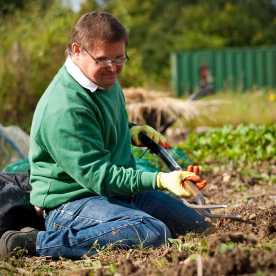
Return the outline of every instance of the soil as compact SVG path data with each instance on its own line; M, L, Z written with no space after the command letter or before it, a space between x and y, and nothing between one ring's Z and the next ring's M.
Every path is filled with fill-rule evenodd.
M212 164L213 170L201 174L202 179L207 179L208 183L203 192L207 204L228 204L228 208L215 210L214 213L235 214L241 215L241 220L220 220L204 233L188 233L184 236L173 237L178 240L170 245L164 245L156 249L137 249L130 251L112 248L108 251L101 252L90 259L90 263L86 266L87 260L83 260L83 269L68 269L65 275L76 276L85 276L92 275L101 276L106 275L125 276L129 275L140 276L150 275L155 276L169 275L174 276L190 276L252 275L260 276L265 275L276 275L276 193L274 189L275 183L270 179L276 179L276 161L252 164L246 170L226 165ZM31 260L33 268L36 262L33 257ZM73 266L79 267L79 262L73 262ZM100 260L100 266L96 265Z
M208 180L208 184L203 193L207 204L228 204L228 208L223 211L220 209L213 213L236 214L241 215L241 220L219 220L213 228L201 233L189 233L185 236L174 237L183 245L188 244L198 246L203 245L201 253L192 246L180 250L179 245L174 243L169 247L163 246L154 250L144 250L136 251L131 254L118 250L113 261L116 265L116 276L132 275L136 276L149 275L156 276L167 275L178 276L183 275L187 276L192 275L217 276L226 275L276 275L276 193L274 189L275 183L270 183L268 176L276 176L276 161L252 164L252 169L246 169L246 173L239 168L232 168L228 171L226 165L222 166L218 164L215 172L202 173L202 178ZM93 275L110 275L110 267L95 269ZM75 271L70 275L89 275L89 270Z

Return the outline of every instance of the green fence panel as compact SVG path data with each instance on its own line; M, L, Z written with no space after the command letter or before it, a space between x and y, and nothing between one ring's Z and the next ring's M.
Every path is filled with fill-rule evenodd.
M254 72L255 66L254 54L252 51L248 50L246 50L245 55L245 70L246 74L245 81L246 88L250 90L253 89L253 86L255 82L255 76Z
M190 93L194 92L200 88L199 66L204 63L208 65L210 74L213 79L213 84L216 90L230 89L231 90L251 90L267 86L272 88L276 88L276 46L272 46L270 47L240 48L201 51L189 52L180 52L171 54L171 62L172 84L177 96L180 97L189 90Z
M183 90L181 91L187 92L185 91L190 91L192 86L191 81L191 76L192 76L190 68L191 67L190 65L191 55L187 54L188 55L181 55L181 65L182 63L181 78L182 78L184 83L183 84Z
M191 82L193 89L197 89L198 91L199 83L198 69L199 57L200 53L197 54L199 55L191 55L191 74L192 72L191 78Z
M224 89L224 78L225 74L224 73L225 69L224 64L224 57L223 52L216 52L215 55L215 76L214 74L215 82L215 86L217 90L221 90Z
M266 57L267 70L266 74L267 78L266 77L267 85L271 87L275 87L275 72L276 74L275 65L275 57L276 59L275 49L270 49L265 52Z
M238 90L243 91L245 86L245 72L244 57L244 53L241 51L236 51L234 52L235 66L235 88Z
M225 54L225 67L226 85L227 89L234 89L235 85L235 81L234 64L235 61L234 56L234 52L232 51L226 51Z
M256 50L256 79L258 86L258 88L260 88L266 85L265 78L266 74L265 57L265 51L258 49L260 50Z

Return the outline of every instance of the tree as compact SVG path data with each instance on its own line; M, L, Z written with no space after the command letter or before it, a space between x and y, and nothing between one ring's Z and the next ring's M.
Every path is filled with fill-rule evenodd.
M0 56L1 61L0 66L0 122L4 124L15 124L19 125L28 131L31 123L33 113L39 99L65 60L64 52L70 40L71 31L76 21L78 16L70 10L65 8L58 2L53 3L47 10L43 10L40 2L33 1L29 4L27 9L17 9L13 13L7 14L0 19L0 35L1 39Z
M19 9L20 10L26 9L32 2L35 2L41 6L39 7L45 11L54 3L55 0L41 0L37 1L33 0L0 0L0 14L4 15L12 13Z

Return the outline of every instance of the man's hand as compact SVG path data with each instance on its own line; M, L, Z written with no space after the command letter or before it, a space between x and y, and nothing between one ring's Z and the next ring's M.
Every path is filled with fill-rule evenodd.
M34 206L36 214L40 217L41 217L42 213L42 212L44 209L45 208L41 207Z
M147 125L143 125L145 126L134 126L130 128L131 141L132 145L140 147L144 147L145 145L139 140L138 135L141 131L147 132L145 133L158 144L164 148L166 148L171 149L172 147L165 139L161 134L156 131L151 127Z
M189 166L187 171L174 171L170 173L159 173L157 176L157 185L160 190L166 189L174 193L175 195L183 197L189 197L193 196L185 189L183 182L186 180L189 180L193 182L198 189L201 190L207 185L207 181L203 179L200 183L199 170L198 166Z

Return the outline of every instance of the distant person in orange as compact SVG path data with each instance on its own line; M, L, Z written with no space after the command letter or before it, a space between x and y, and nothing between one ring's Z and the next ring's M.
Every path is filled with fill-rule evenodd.
M204 63L199 66L199 71L198 69L199 73L200 83L200 89L202 89L206 88L210 86L210 83L212 83L212 78L210 74L208 65L205 63Z

